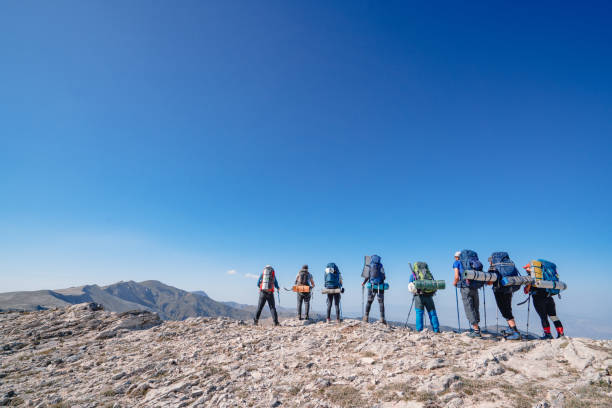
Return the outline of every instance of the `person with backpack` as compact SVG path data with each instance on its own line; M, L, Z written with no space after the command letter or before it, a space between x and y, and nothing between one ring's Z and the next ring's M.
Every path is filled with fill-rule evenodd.
M483 267L475 251L467 250L457 251L454 256L455 260L453 264L454 276L454 286L460 288L461 296L464 306L466 316L471 326L469 337L478 338L482 337L479 325L480 320L479 307L479 298L478 289L483 286L482 282L476 281L471 281L463 278L463 274L465 270L469 270L482 271Z
M512 311L512 301L513 293L519 289L521 285L515 286L503 286L501 281L503 277L520 276L515 265L511 260L506 252L494 252L489 259L489 273L495 273L498 277L492 288L496 302L499 311L506 320L510 328L511 332L506 338L508 340L520 340L521 336L517 328Z
M367 304L366 302L365 313L363 319L364 323L369 321L369 314L374 297L377 296L379 304L381 323L386 324L385 315L384 299L385 275L383 266L381 262L381 258L377 255L372 255L370 259L370 264L368 265L369 273L367 277L363 280L362 286L365 286L369 281Z
M439 334L439 323L433 297L437 290L418 290L414 295L414 304L416 315L416 331L423 331L423 315L426 308L434 332ZM413 282L416 280L428 280L433 281L434 279L426 262L415 262L409 282Z
M312 288L315 286L313 277L310 272L309 274L308 265L303 265L301 269L298 273L295 280L295 285L306 286L310 287L308 292L297 292L297 308L298 316L299 320L302 320L302 305L304 302L305 319L309 321L309 316L311 293Z
M328 263L325 272L325 281L324 279L326 289L340 289L343 293L342 283L342 277L339 271L339 269L335 263ZM336 316L336 320L339 324L341 320L340 315L340 303L341 293L327 293L327 315L326 319L327 323L331 323L330 322L332 303L336 304L335 305Z
M564 337L564 329L562 324L556 313L556 306L551 291L547 289L534 287L531 285L526 285L524 288L524 293L527 294L531 293L533 300L534 307L540 318L544 333L540 339L544 340L549 339L553 339L549 322L549 316L551 321L552 320L557 332L557 338ZM531 276L535 276L530 263L523 267ZM556 265L554 269L556 270Z
M275 275L275 270L268 264L263 270L257 283L260 292L258 306L254 320L254 324L257 325L263 308L266 302L268 303L275 327L279 325L277 312L275 307L274 292L275 287L277 290L280 288Z

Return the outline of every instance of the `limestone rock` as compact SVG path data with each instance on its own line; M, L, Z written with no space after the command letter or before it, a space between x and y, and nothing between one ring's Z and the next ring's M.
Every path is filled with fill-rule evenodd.
M550 341L496 342L488 340L474 340L449 332L435 335L428 331L419 333L400 327L366 323L349 319L332 324L316 321L285 320L280 327L248 325L228 318L190 318L183 321L161 321L156 314L144 311L112 313L89 303L58 309L24 313L18 312L0 313L0 405L37 406L181 407L236 406L271 407L447 407L480 406L494 398L494 406L516 406L513 396L520 395L522 405L552 408L582 404L588 406L612 406L610 379L612 363L612 342L573 338Z

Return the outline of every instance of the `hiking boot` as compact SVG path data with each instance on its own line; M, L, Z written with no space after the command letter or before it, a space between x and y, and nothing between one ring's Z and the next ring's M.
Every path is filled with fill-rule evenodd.
M309 316L307 315L306 314L305 320L310 320Z
M509 334L506 338L506 340L521 340L521 336L519 332L515 331L512 332L514 333Z
M326 321L327 324L330 324L331 323L331 319L329 318L327 318Z
M473 338L482 338L482 336L480 330L476 331L476 330L471 329L467 336Z
M558 339L562 337L564 337L564 333L558 333L557 338ZM552 339L552 336L551 337Z
M303 320L301 315L299 316L298 317L298 318L300 321Z
M337 318L336 321L337 324L340 324L342 320L339 318Z
M362 319L362 321L368 323L369 317L368 315L364 315Z
M551 334L549 333L544 333L544 335L539 338L542 340L552 340L553 338Z
M387 323L385 319L383 317L380 321L382 324L387 325Z
M274 326L280 326L280 324L277 320L275 323L274 321Z
M259 325L258 324L258 319L254 318L253 321L255 326Z

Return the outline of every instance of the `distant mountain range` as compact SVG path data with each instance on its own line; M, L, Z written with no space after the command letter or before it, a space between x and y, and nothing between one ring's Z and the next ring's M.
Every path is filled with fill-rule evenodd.
M0 293L0 310L39 310L86 302L95 302L103 305L106 310L117 312L124 312L130 310L146 310L158 313L161 318L167 320L181 320L191 317L206 316L215 317L222 316L244 320L253 318L253 311L235 307L216 301L207 296L204 291L189 292L166 285L158 281L150 280L145 282L123 281L107 286L90 285L58 290L46 290Z

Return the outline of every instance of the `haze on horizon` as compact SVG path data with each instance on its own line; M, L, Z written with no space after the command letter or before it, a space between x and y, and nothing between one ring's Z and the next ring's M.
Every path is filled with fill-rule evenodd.
M437 279L445 279L449 287L436 297L441 325L457 325L451 267L453 251L471 247L485 260L493 251L506 250L520 267L535 257L554 261L569 288L556 304L568 334L612 338L609 258L612 253L612 217L610 213L612 137L612 10L606 2L583 4L553 2L495 5L486 2L421 4L398 2L196 2L167 3L62 1L50 3L3 2L0 6L0 192L0 292L31 290L154 279L185 290L203 290L216 300L256 303L255 278L266 263L276 267L281 285L289 287L302 264L309 265L319 285L327 262L338 263L348 288L342 302L346 313L360 314L361 301L360 276L364 255L381 254L391 288L386 298L390 319L403 320L409 308L408 262L427 261ZM489 324L495 320L494 299L487 291ZM514 309L520 327L525 328L526 306ZM282 293L282 306L293 307L295 296ZM532 309L531 326L539 331L539 322ZM322 309L323 297L317 296L314 307Z

